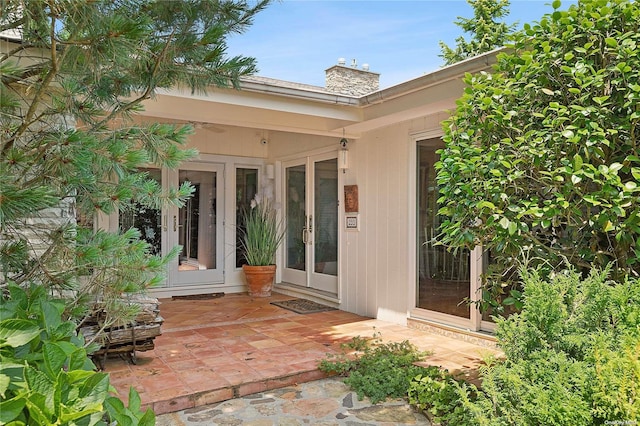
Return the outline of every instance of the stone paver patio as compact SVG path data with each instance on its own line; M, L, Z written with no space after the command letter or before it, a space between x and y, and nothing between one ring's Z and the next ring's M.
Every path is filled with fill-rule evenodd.
M140 393L144 407L152 407L157 414L170 413L324 378L325 374L317 370L318 362L330 354L340 353L340 345L357 336L370 337L377 331L385 341L410 341L422 350L430 350L433 354L425 362L447 368L452 372L464 375L474 372L485 356L496 350L449 337L361 316L338 310L302 315L271 305L271 301L286 300L292 297L274 293L271 297L259 299L243 294L229 294L220 298L199 300L181 300L161 299L160 313L163 318L162 335L155 338L155 350L136 353L137 364L133 365L120 358L109 358L104 367L122 398L126 398L130 385Z

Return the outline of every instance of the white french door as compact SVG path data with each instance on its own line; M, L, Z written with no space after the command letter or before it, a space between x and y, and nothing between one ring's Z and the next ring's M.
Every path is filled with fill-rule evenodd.
M282 278L286 282L305 287L330 293L337 294L338 282L338 166L335 152L290 161L283 164L284 172L284 188L286 232L284 246L284 265Z
M190 162L185 164L180 170L171 170L149 169L145 170L150 176L161 184L164 191L177 187L185 182L190 182L194 189L193 195L183 207L166 206L162 209L155 209L140 205L131 210L119 213L119 227L123 230L134 228L138 229L142 239L150 244L152 254L166 256L176 245L182 247L178 257L171 262L168 269L168 279L164 287L174 287L211 284L223 282L223 196L223 176L224 166L220 164Z
M190 162L184 164L181 169L168 172L168 179L175 187L189 181L194 189L191 198L180 208L174 206L167 208L166 222L168 247L181 246L181 251L170 267L169 276L172 287L189 285L221 283L224 279L223 272L224 259L223 252L223 211L223 176L224 166L220 164Z

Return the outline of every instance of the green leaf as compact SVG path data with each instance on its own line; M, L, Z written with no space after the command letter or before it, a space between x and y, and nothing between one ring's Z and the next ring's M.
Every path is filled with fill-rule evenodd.
M622 164L615 162L616 163L612 163L609 167L609 170L613 172L616 172L620 170L623 166Z
M26 407L32 420L33 424L42 425L49 425L53 423L54 412L46 408L46 403L47 399L44 395L38 394L31 394L27 402Z
M59 373L62 369L66 361L67 357L63 349L54 343L45 342L43 346L43 353L45 369L51 378L55 378Z
M515 298L518 299L522 297L522 292L518 290L514 289L511 289L509 292L510 295Z
M605 102L611 97L609 96L602 96L598 97L593 97L593 100L600 105L601 105Z
M554 91L551 90L547 88L542 88L541 91L546 94L552 96L555 94Z
M23 410L26 404L26 398L19 396L13 398L8 400L4 400L0 401L0 424L4 425L7 424L19 416Z
M110 420L116 421L118 425L126 425L131 423L131 420L127 414L127 409L124 404L121 400L115 397L109 396L104 402L104 407L109 415Z
M139 420L138 422L138 426L154 426L156 423L156 418L155 414L151 409L147 409L144 414Z
M128 407L131 411L136 412L140 411L141 403L141 399L137 391L132 387L129 389L128 406Z
M42 395L42 400L38 402L39 409L46 415L50 416L55 413L54 395L56 391L54 380L50 379L46 374L31 367L25 367L25 378L28 384L30 390L37 394ZM30 402L32 402L34 398L30 397Z
M575 171L581 170L583 165L583 161L582 157L578 154L575 154L573 158L573 167Z
M571 130L567 129L562 132L562 136L568 139L574 137L574 132Z
M517 229L517 224L514 222L510 222L508 226L508 229L509 235L513 235L516 233Z
M494 204L489 201L485 201L487 200L479 202L476 206L476 208L481 209L485 208L486 207L490 209L495 209L496 207Z
M606 39L605 37L605 42L608 46L613 47L617 47L618 45L618 43L616 39L611 37L607 37Z
M0 397L5 398L5 393L8 388L11 381L10 377L4 374L0 374Z
M504 217L499 221L500 226L504 229L508 229L510 224L510 222L508 218Z
M68 408L66 407L62 407L62 412L60 415L60 422L64 424L74 424L78 425L89 424L96 424L91 421L98 421L102 416L103 408L101 404L93 404L93 405L82 407L83 408L75 407Z
M69 356L69 370L84 370L87 365L88 360L86 351L82 348L78 348L76 351L72 352Z
M19 347L28 343L32 340L39 336L41 330L33 321L22 319L7 319L0 322L0 346L2 346L2 340L6 344L14 348Z
M583 198L585 201L595 206L601 205L602 204L598 199L597 201L593 195L585 195Z
M80 395L84 403L88 405L96 403L102 403L108 395L109 387L109 378L108 374L102 373L95 373L89 377L81 387L80 391Z
M61 315L64 309L64 305L58 302L43 300L40 304L41 311L43 315L43 321L47 328L47 330L51 330L56 328L60 325L61 321Z
M640 168L634 168L636 167L632 168L631 167L631 172L633 176L636 180L640 180Z

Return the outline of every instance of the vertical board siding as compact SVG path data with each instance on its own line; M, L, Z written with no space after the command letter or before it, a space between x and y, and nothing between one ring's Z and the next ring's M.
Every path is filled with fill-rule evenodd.
M342 251L344 260L341 272L343 278L342 309L360 314L398 323L406 323L407 311L413 307L410 297L415 286L415 271L409 271L410 241L415 241L415 236L409 235L409 214L410 198L416 195L409 192L409 181L415 177L409 175L410 150L416 148L411 145L412 133L439 129L441 121L447 114L439 114L383 128L364 134L356 143L356 149L350 149L351 166L344 183L359 185L361 227L359 232L347 232L343 241Z

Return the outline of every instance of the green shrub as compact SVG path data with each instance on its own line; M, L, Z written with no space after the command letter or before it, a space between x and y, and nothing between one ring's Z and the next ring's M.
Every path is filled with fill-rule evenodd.
M411 381L408 392L408 399L410 404L427 413L431 420L442 425L462 426L473 425L474 423L470 421L470 417L461 403L458 394L460 388L466 393L467 386L463 381L457 380L449 373L435 366L427 368L424 373L416 377ZM468 397L473 398L472 394L469 391Z
M591 387L593 404L594 416L607 419L617 418L640 419L640 339L636 338L630 338L625 340L616 351L606 348L596 348L594 352L595 374Z
M470 387L477 398L470 397L470 390L458 386L457 391L464 410L476 425L588 425L640 420L640 284L637 280L615 283L607 281L607 272L594 271L583 280L576 271L571 271L555 274L551 280L542 280L538 273L523 273L524 287L524 306L522 312L497 321L497 337L506 357L504 361L485 370L481 390Z
M375 404L388 398L399 398L406 397L410 382L415 377L424 373L425 368L414 365L416 361L422 360L428 353L419 351L414 345L407 341L382 343L378 338L371 341L356 336L350 343L343 345L343 354L322 360L319 367L323 371L329 373L335 373L346 376L345 383L355 390L360 399L367 397Z
M63 320L64 302L51 299L42 286L33 286L27 291L15 285L8 285L9 294L0 297L0 424L17 425L104 425L107 418L111 424L126 425L155 425L155 414L150 410L140 413L140 399L135 390L130 389L128 409L118 398L109 395L112 390L108 374L96 372L94 365L88 357L82 338L77 335L75 323Z
M560 11L561 1L551 1L553 11L515 34L512 43L498 55L493 72L469 74L464 79L467 86L453 115L443 123L446 148L441 151L437 177L442 208L439 213L444 216L442 243L459 248L481 246L492 253L492 261L499 266L485 289L492 294L494 301L503 299L518 279L516 264L544 268L550 273L568 263L585 270L614 264L613 277L640 276L640 109L640 30L640 2L625 0L580 0L565 11Z

